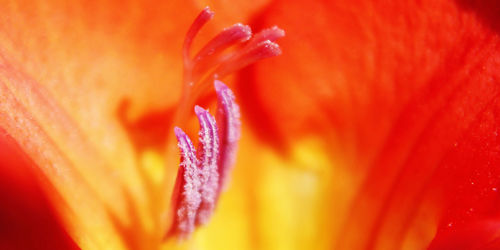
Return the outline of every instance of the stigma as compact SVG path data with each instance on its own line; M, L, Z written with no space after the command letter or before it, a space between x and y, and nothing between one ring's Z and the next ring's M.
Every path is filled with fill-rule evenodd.
M222 192L227 185L231 171L236 159L237 146L241 131L240 110L232 90L220 80L226 76L258 61L281 54L280 46L274 41L284 36L284 31L275 26L253 35L249 26L238 23L224 29L208 42L195 54L191 56L191 46L194 39L204 25L215 15L207 6L197 17L188 31L183 46L183 61L184 65L182 94L177 111L174 117L174 124L181 125L185 123L190 114L194 112L199 122L198 144L196 148L187 134L179 127L174 127L174 132L180 154L180 161L170 207L172 218L172 222L166 234L166 238L172 237L185 238L189 237L196 228L209 222ZM216 113L215 117L207 110L195 104L201 98L215 92L217 99Z

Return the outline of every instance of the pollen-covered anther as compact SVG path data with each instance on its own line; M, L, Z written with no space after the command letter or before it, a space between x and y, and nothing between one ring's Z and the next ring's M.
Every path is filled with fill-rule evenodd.
M201 187L202 183L199 172L198 165L198 161L195 149L190 139L180 128L176 127L174 131L178 141L178 145L181 155L180 167L178 171L176 183L173 193L172 199L174 220L171 229L168 234L172 234L178 235L181 237L186 237L192 233L195 227L196 215L201 202L201 195L199 191Z
M173 221L171 228L167 236L171 235L188 236L192 233L196 226L204 224L209 220L216 206L223 185L227 180L231 166L234 162L237 145L240 133L239 108L234 101L234 96L231 90L219 80L214 82L218 98L217 111L217 122L221 124L221 130L219 130L214 117L206 110L198 106L194 107L200 128L197 154L188 136L179 128L174 129L181 154L181 162L172 199Z
M198 118L200 126L198 151L200 176L203 184L200 189L201 199L201 203L196 218L196 224L203 224L208 221L214 209L218 190L219 180L218 168L219 148L219 139L217 126L214 117L206 110L198 106L195 106L195 112Z
M223 83L221 81L215 80L214 85L217 95L217 111L216 118L219 125L220 148L219 169L218 167L219 177L219 194L227 185L230 173L235 162L236 154L241 132L240 111L238 104L235 101L235 97L232 91Z

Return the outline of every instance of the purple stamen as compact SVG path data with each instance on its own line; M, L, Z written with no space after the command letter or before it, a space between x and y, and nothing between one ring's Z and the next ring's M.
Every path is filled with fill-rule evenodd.
M214 85L217 95L217 121L219 125L220 148L219 169L219 193L227 186L228 176L235 161L237 149L237 144L240 137L241 130L240 113L239 107L235 101L235 97L232 91L223 83L221 81L215 80Z
M229 173L234 163L238 140L240 136L239 106L234 101L234 96L231 90L219 80L214 82L218 98L217 111L217 121L222 127L218 129L215 118L206 110L195 105L195 112L198 118L200 126L198 152L198 156L191 141L180 128L176 127L174 131L177 138L181 154L181 162L176 182L176 188L173 194L174 221L170 233L188 237L197 225L205 224L210 218L212 214L223 186L226 185Z
M195 106L195 112L199 120L200 127L199 138L200 143L198 152L199 154L199 163L198 167L200 170L200 175L202 183L200 191L201 195L201 203L197 213L196 222L198 224L205 224L209 219L215 207L215 205L219 183L218 165L219 149L219 138L217 128L214 117L206 110L198 106Z
M198 161L196 157L196 152L192 143L188 136L179 128L175 126L174 131L178 141L178 145L181 155L181 160L180 167L177 178L177 190L174 190L173 197L174 204L176 202L175 218L174 222L175 226L173 229L175 233L184 237L188 236L194 231L196 215L201 202L201 197L199 190L202 184L199 176Z

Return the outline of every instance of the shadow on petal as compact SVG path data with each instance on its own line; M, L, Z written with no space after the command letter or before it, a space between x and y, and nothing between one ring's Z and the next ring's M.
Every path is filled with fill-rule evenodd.
M33 164L15 143L4 131L0 130L0 199L1 203L0 208L0 249L78 249L63 227L44 193L42 189L42 185L34 171L36 169Z

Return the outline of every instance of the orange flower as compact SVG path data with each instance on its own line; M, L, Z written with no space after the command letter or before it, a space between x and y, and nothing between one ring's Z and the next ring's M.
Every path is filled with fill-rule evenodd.
M123 249L188 248L211 249L370 249L499 249L498 189L500 184L499 93L500 66L499 5L494 1L432 0L399 2L366 1L259 1L141 3L133 1L65 3L61 1L9 2L0 6L0 136L2 183L12 183L1 187L0 248L36 248L42 241L46 248ZM288 32L280 43L284 55L252 66L227 81L232 87L241 106L242 132L237 161L229 189L222 196L211 221L186 241L163 240L162 198L169 200L179 163L177 157L166 157L177 151L171 126L180 126L193 136L197 129L190 106L184 124L171 124L182 90L182 41L191 21L207 3L217 12L217 19L204 29L193 45L197 48L221 28L238 21L248 21L254 30L277 25ZM213 97L200 100L211 108Z

